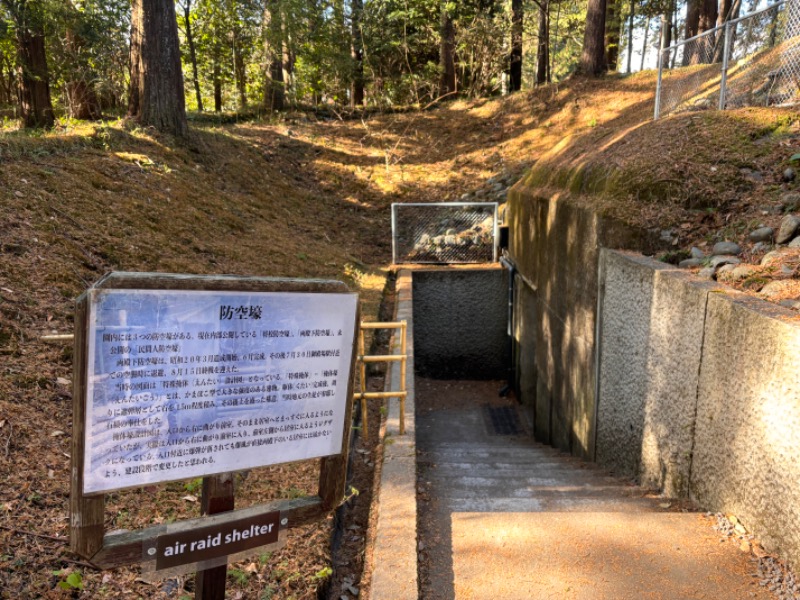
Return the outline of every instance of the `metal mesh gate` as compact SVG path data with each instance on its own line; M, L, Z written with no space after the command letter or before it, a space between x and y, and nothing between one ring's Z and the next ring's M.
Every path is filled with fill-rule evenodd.
M498 203L394 203L392 209L393 263L441 264L497 262Z

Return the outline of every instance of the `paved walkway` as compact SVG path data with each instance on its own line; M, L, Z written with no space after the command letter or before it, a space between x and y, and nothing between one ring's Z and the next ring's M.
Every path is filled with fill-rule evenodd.
M522 431L514 404L497 398L498 382L438 382L416 379L419 510L420 586L425 600L650 599L676 600L687 599L739 600L772 597L756 583L749 557L711 528L711 520L703 515L677 511L662 499L647 496L643 491L609 476L601 470L536 443Z

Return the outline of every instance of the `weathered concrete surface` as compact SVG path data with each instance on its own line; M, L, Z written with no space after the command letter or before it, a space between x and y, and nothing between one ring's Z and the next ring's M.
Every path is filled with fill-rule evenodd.
M800 564L800 438L800 329L792 311L700 281L667 265L639 256L604 250L601 261L602 290L600 341L597 458L602 464L672 496L690 496L704 508L736 516L769 550L778 553L795 565Z
M534 420L537 439L584 458L593 459L595 451L595 340L598 282L598 256L600 246L643 250L650 247L651 237L645 232L633 229L553 193L549 194L535 187L535 182L523 180L510 190L508 211L510 254L521 276L535 298L535 310L529 310L530 304L516 306L515 318L526 329L534 329L537 348L534 361L527 360L524 353L517 353L521 361L516 363L516 376L536 380L536 392L532 397L526 385L520 398L524 404L534 407ZM526 371L535 370L535 376L527 376Z
M402 270L396 283L397 297L396 319L408 321L407 337L409 358L406 382L408 393L405 405L405 435L399 436L399 402L395 399L389 400L379 495L376 506L377 512L375 540L371 559L372 573L369 597L374 600L394 600L398 598L416 598L418 587L416 556L417 531L415 419L414 384L413 329L411 291L411 273ZM400 372L399 363L391 363L386 390L400 390Z
M695 451L691 479L691 490L694 497L712 509L734 514L759 538L767 549L775 550L789 559L795 567L800 563L800 395L800 326L791 311L756 299L730 293L725 295L712 294L709 299L705 330L703 361L700 373Z
M431 377L477 379L502 378L507 375L510 362L507 333L508 313L508 285L507 272L499 267L491 267L482 270L434 269L415 271L413 278L413 301L417 334L415 338L415 367L417 372Z
M496 392L502 382L454 382L418 380L417 388L420 513L420 571L421 597L427 600L456 600L496 598L506 600L572 599L583 600L695 599L734 600L771 597L750 575L751 561L732 543L721 544L707 517L697 514L672 512L659 507L664 500L646 495L642 489L625 484L596 467L532 441L529 436L494 436L483 415L483 405L500 405Z
M536 354L536 333L534 325L537 321L536 314L537 307L535 296L530 288L519 274L514 274L514 315L511 320L514 328L512 333L514 341L512 363L516 371L514 384L518 397L531 398L536 398L537 372L534 367ZM523 405L525 421L531 429L538 425L542 428L534 432L538 439L545 439L549 432L549 420L541 419L537 421L534 417L536 408L533 402Z
M643 485L661 490L669 497L688 497L699 369L702 353L703 325L708 294L721 289L715 285L698 281L690 275L667 264L637 255L604 250L601 254L601 274L600 379L598 405L597 461L616 472L639 480Z

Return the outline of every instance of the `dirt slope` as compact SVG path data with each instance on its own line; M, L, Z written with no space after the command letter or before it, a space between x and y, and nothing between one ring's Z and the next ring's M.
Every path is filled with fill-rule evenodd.
M390 202L455 200L502 172L520 176L532 165L547 175L541 185L556 185L565 174L617 171L616 186L604 187L604 177L583 177L574 188L575 197L659 228L678 227L682 244L746 234L750 221L778 220L778 214L761 215L763 202L775 203L788 186L776 179L796 143L794 114L783 109L678 115L655 124L646 122L651 112L655 75L646 73L630 77L575 81L497 100L443 105L427 111L379 115L343 120L288 113L278 121L214 126L196 123L187 145L115 122L100 125L82 124L43 135L0 131L0 478L7 483L0 492L0 597L180 598L183 580L158 588L139 581L135 568L102 573L80 564L65 549L71 421L71 349L40 342L41 334L71 332L74 297L109 270L242 274L343 279L361 292L367 318L375 318L390 254ZM229 583L231 598L313 598L330 565L330 522L295 533L285 550L234 567ZM107 529L132 528L198 513L194 482L110 496L107 507ZM315 473L313 466L262 469L242 484L240 507L271 497L290 497L315 492ZM73 571L81 571L83 590L64 591L58 586ZM750 181L740 169L764 173L761 182Z

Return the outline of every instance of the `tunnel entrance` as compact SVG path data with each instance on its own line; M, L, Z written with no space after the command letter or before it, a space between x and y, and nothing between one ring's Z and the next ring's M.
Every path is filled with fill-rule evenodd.
M415 371L417 375L437 379L494 380L507 380L511 361L508 333L508 272L499 266L460 268L445 267L413 271L413 298Z

